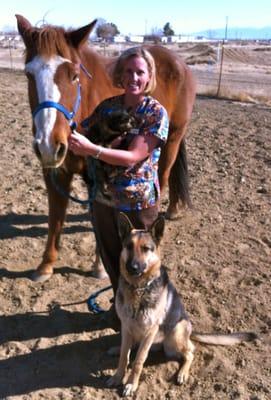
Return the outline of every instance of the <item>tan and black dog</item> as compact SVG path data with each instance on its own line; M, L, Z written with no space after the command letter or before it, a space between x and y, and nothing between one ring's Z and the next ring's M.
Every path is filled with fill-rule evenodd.
M177 381L180 385L188 379L190 367L193 360L194 346L191 340L198 341L204 343L220 345L230 345L252 340L256 338L255 333L209 334L192 334L192 326L182 304L180 297L170 280L165 268L161 263L159 247L164 230L164 217L159 217L148 231L134 229L127 216L121 212L119 219L119 233L123 244L123 248L120 258L120 276L116 299L116 310L121 322L121 349L118 367L116 372L108 381L108 386L117 386L123 383L129 360L130 351L134 345L138 344L137 354L128 378L124 386L123 395L127 397L136 391L145 360L152 345L157 344L163 344L166 355L180 358L184 360L177 377Z

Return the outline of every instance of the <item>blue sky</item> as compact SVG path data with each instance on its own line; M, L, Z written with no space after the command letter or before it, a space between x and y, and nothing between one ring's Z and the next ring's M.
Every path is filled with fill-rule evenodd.
M168 21L176 34L188 33L225 27L227 16L229 27L258 27L271 26L271 0L257 0L253 2L246 0L159 0L136 0L132 2L128 0L44 0L2 0L0 6L0 30L5 26L16 28L15 13L20 14L25 17L34 25L44 18L49 23L66 27L79 27L87 24L97 17L116 24L122 34L141 34L150 33L157 28L162 28Z

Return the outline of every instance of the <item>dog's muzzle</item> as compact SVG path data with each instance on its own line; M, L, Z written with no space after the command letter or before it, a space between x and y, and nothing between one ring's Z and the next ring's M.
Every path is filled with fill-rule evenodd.
M141 263L137 261L128 261L126 264L126 268L128 273L132 276L139 276L143 273L146 268L146 263Z

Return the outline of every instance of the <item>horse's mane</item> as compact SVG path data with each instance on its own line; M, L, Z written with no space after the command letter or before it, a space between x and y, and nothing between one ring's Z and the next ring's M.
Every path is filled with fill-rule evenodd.
M32 28L27 31L27 39L26 58L30 58L34 55L38 54L44 56L45 58L49 58L54 55L59 55L65 58L70 58L70 49L68 45L67 40L66 32L64 28L50 25L46 25L40 28Z

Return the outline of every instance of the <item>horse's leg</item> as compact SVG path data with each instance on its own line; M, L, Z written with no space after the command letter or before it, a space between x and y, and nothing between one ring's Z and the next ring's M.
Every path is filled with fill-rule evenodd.
M96 241L95 250L95 259L92 268L91 275L96 278L99 279L104 279L108 278L108 276L107 272L106 272L101 258L98 247L97 243ZM84 170L82 175L83 179L87 186L88 190L89 199L91 199L91 203L93 201L93 197L92 188L94 184L93 177L94 171L92 171ZM92 221L92 207L90 207L90 218Z
M191 206L191 201L189 195L187 162L186 155L184 137L185 139L186 130L192 114L196 93L196 88L194 79L190 70L185 68L185 71L179 70L182 78L181 88L178 84L174 89L176 96L175 107L170 114L170 125L168 139L166 144L163 149L159 162L159 177L162 194L168 184L169 186L169 204L166 216L170 219L177 217L180 206Z
M172 167L170 174L169 181L169 205L167 213L167 216L169 219L178 216L178 209L181 207L187 207L192 208L192 202L190 197L189 178L187 160L186 152L185 139L183 138L180 144L178 153L175 162Z
M63 225L65 219L68 202L68 198L58 193L53 184L48 170L44 171L44 178L47 188L49 212L48 223L48 234L46 246L43 256L42 261L34 273L32 277L34 281L45 281L50 278L53 273L53 266L57 259L59 247L60 236ZM65 192L69 192L73 174L63 174L58 176L59 183Z
M168 140L162 152L159 162L159 178L162 195L168 185L169 187L169 204L166 215L169 219L173 219L177 217L180 206L191 205L189 194L188 181L188 173L184 139L187 123L180 128L174 130L170 130Z
M108 276L107 272L106 272L101 259L97 243L96 242L95 253L95 260L93 266L92 276L98 279L104 279L108 278Z

